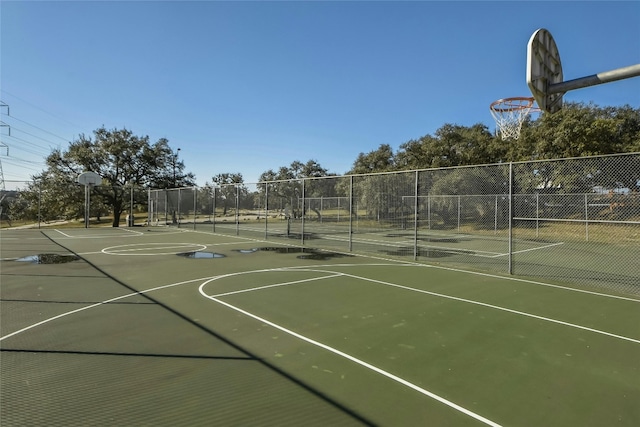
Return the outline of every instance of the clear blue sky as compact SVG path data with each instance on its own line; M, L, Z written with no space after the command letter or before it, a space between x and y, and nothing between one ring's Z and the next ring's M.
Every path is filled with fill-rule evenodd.
M341 174L349 170L359 154L389 143L396 151L403 142L433 133L447 122L467 126L479 123L496 128L487 106L498 98L530 95L525 79L527 41L537 28L548 28L558 44L566 80L640 63L640 2L633 1L403 2L250 2L184 1L58 2L21 2L1 1L0 99L10 107L2 107L2 121L12 128L1 127L2 142L11 148L0 151L5 180L25 180L42 169L44 157L55 147L66 149L69 142L100 127L126 128L153 141L166 137L201 185L222 172L241 172L247 182L256 182L263 171L313 159L333 173ZM568 92L565 101L593 102L601 106L640 105L640 77Z

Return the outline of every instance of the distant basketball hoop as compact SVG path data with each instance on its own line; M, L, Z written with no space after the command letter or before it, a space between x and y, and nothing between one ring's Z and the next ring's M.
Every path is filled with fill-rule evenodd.
M96 186L101 184L102 178L99 174L91 171L86 172L82 173L77 177L77 182L82 185L89 186Z
M85 187L85 224L85 228L89 228L90 208L90 188L92 187L101 185L102 179L100 175L96 173L91 171L86 172L82 173L77 177L77 182Z

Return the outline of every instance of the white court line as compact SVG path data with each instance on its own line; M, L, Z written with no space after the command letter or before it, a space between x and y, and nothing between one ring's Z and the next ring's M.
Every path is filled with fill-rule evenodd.
M501 279L504 280L537 285L555 288L573 292L589 294L608 298L639 302L639 299L574 288L526 279L489 273L485 273L433 264L389 258L362 253L335 250L331 249L321 249L319 250L344 254L360 258L374 259L387 262L391 265L418 266L425 268L432 268L463 273L468 274ZM185 230L192 232L218 236L231 237L243 240L262 243L273 243L267 240L238 236L209 232L198 230ZM290 243L277 243L284 246L299 247L299 244ZM299 267L289 267L292 268L304 268L304 265ZM333 266L329 264L325 266ZM319 265L314 266L319 267Z
M351 276L357 279L373 281L392 286L403 287L398 285L352 275L324 270L313 270L308 267L301 266L294 268L279 268L258 270L250 272L241 272L190 280L161 286L117 297L61 314L23 328L0 338L1 341L36 327L66 316L133 296L171 287L206 280L199 287L200 293L207 298L254 318L290 334L348 359L430 397L483 422L489 425L496 426L499 425L445 399L389 373L347 354L318 342L311 340L292 331L287 330L266 320L232 306L224 302L204 294L202 289L207 283L220 278L251 273L275 271L303 271L307 270L325 273L332 273L343 276ZM487 304L444 295L436 295L443 297L493 307ZM508 309L492 306L516 314L527 314ZM405 263L406 266L412 265L426 267L433 267L426 265ZM363 266L359 264L340 264L344 266ZM557 321L555 322L570 326L572 325L565 322ZM490 275L495 278L510 279L505 277ZM414 291L431 293L411 288L406 288ZM596 332L598 331L589 328L579 327L580 328ZM622 337L620 338L640 343L639 341ZM398 261L393 261L389 265L398 265ZM532 317L547 320L539 316L530 315ZM604 333L609 336L619 337L613 334Z
M500 427L500 425L486 418L436 394L418 386L404 379L379 368L369 363L327 345L285 328L279 325L230 304L208 295L202 291L202 284L199 291L203 296L211 300L261 322L308 343L319 347L355 363L414 390L454 409L483 423L495 427Z
M136 253L134 252L171 249L190 250L195 252L204 250L207 246L202 244L188 243L140 243L134 244L113 246L102 249L101 252L106 254L120 256L124 255L143 256L168 255L175 254L175 252L153 253ZM140 248L132 248L137 245ZM164 246L155 246L157 245L166 245ZM130 248L128 249L119 249L121 248Z
M503 253L481 250L465 248L456 248L444 246L419 244L418 248L428 248L434 250L439 250L456 254L463 254L469 256L492 258L504 255ZM366 244L397 248L408 247L407 245L413 242L406 242L406 244L401 244L404 242L378 240L357 238L353 238L351 242L355 243ZM348 238L330 237L324 235L323 239L330 240L348 242Z
M285 286L302 283L321 280L342 276L343 274L339 273L335 273L327 276L311 278L288 282L280 283L253 288L235 291L228 292L215 295L212 297L219 297L249 292L271 288ZM307 271L306 269L301 271ZM286 269L282 271L287 271Z
M189 280L161 286L141 291L126 294L83 307L63 313L41 321L0 337L0 342L6 339L42 325L67 316L106 304L130 297L144 294L153 291L201 281L209 279L212 277L204 277L206 278L201 278Z
M119 227L117 232L115 231L109 234L94 234L83 236L75 236L68 234L64 232L59 229L52 229L55 231L70 239L81 239L104 238L113 238L130 237L134 237L143 236L144 233L123 228L121 230ZM134 235L128 235L121 232L124 231Z
M351 277L357 279L385 285L398 288L439 297L482 306L523 316L537 319L570 327L608 336L638 344L640 344L640 340L619 335L600 330L587 327L546 317L507 308L490 304L472 300L414 288L389 282L343 273L341 274L344 276Z
M289 282L281 284L270 285L247 289L240 291L210 296L203 291L204 287L210 283L217 280L234 276L246 274L260 273L270 271L305 271L319 273L331 273L334 275L320 278L321 279L337 276L350 277L358 280L367 281L388 286L411 291L481 306L518 315L537 319L599 334L635 343L640 345L640 340L616 334L563 321L503 307L478 301L472 300L424 290L398 284L340 272L328 270L321 270L305 267L282 268L232 273L215 277L205 281L199 287L200 293L208 298L214 298L235 293L244 293L279 286L310 281L310 279L296 282ZM353 264L349 266L357 266L357 264ZM631 301L640 302L632 299Z
M556 246L562 245L565 243L563 242L557 242L559 243L555 243L538 247L531 248L512 252L512 254L523 253L537 250L542 249L544 249ZM507 256L510 254L506 253L502 253L491 257L491 258L495 258L503 256Z

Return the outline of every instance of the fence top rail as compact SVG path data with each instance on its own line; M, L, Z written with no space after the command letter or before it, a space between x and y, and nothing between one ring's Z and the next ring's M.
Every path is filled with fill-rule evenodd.
M525 165L545 163L555 163L569 161L586 161L604 158L627 157L640 156L640 150L639 152L621 153L602 155L565 158L547 159L535 159L523 161L482 164L476 165L452 166L446 167L403 170L376 172L361 174L330 175L314 177L304 177L285 179L267 181L232 183L227 184L183 187L180 189L187 189L204 188L208 186L212 188L222 188L232 186L247 186L254 185L260 187L270 184L287 183L301 183L306 181L334 179L359 178L389 175L397 175L413 173L443 171L479 168L500 167L506 168L510 165ZM175 190L179 188L164 188L162 189L150 189L162 191Z

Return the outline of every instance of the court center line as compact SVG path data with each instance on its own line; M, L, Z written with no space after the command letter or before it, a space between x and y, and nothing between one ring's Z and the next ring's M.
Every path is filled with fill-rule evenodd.
M211 300L234 310L297 338L308 343L326 350L337 355L375 372L427 396L483 423L495 427L500 427L500 425L484 417L446 399L436 394L418 386L402 378L381 369L369 363L327 345L290 330L244 310L218 299L203 292L202 288L204 284L200 286L200 293L205 297Z

